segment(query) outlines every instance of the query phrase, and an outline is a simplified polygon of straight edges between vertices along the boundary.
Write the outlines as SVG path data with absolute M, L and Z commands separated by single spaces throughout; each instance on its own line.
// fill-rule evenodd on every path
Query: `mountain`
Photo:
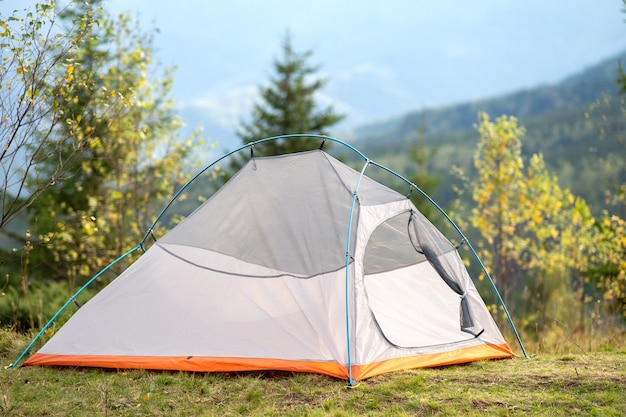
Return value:
M 477 112 L 483 111 L 493 116 L 504 114 L 517 116 L 520 120 L 554 111 L 579 107 L 592 103 L 605 93 L 614 94 L 618 91 L 615 81 L 618 60 L 626 61 L 626 52 L 570 76 L 557 84 L 531 88 L 497 97 L 411 112 L 398 118 L 355 128 L 356 143 L 361 145 L 372 143 L 383 137 L 389 138 L 393 141 L 401 141 L 414 134 L 421 122 L 426 121 L 429 134 L 434 135 L 472 127 L 476 120 Z
M 406 176 L 411 175 L 414 168 L 409 156 L 411 147 L 415 147 L 420 126 L 425 132 L 426 146 L 438 149 L 435 156 L 426 167 L 444 180 L 435 198 L 447 205 L 454 197 L 451 184 L 455 181 L 450 172 L 452 166 L 459 166 L 467 173 L 472 171 L 472 159 L 479 137 L 475 127 L 478 112 L 487 112 L 492 120 L 502 115 L 516 116 L 527 133 L 522 139 L 522 151 L 525 156 L 541 152 L 550 171 L 558 177 L 561 186 L 571 189 L 574 194 L 581 196 L 598 209 L 603 208 L 604 192 L 614 181 L 626 182 L 626 164 L 624 156 L 624 145 L 615 140 L 602 139 L 601 129 L 609 130 L 624 140 L 622 130 L 625 120 L 619 108 L 600 105 L 605 97 L 616 97 L 618 88 L 615 82 L 618 61 L 626 62 L 626 51 L 570 76 L 553 85 L 544 85 L 496 97 L 412 112 L 391 120 L 359 127 L 355 131 L 353 144 L 371 158 L 389 166 Z M 611 161 L 611 171 L 604 171 L 600 164 L 601 160 Z

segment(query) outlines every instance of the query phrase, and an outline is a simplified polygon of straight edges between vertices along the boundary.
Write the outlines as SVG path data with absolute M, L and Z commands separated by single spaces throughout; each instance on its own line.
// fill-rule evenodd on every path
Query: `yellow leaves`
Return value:
M 81 218 L 81 233 L 86 237 L 92 236 L 97 233 L 99 229 L 97 225 L 97 220 L 95 216 L 91 216 L 83 215 Z
M 572 195 L 570 191 L 559 186 L 557 178 L 548 172 L 541 154 L 533 155 L 526 171 L 521 153 L 521 139 L 525 129 L 517 125 L 517 118 L 502 116 L 492 123 L 487 115 L 480 113 L 478 131 L 480 135 L 479 145 L 474 158 L 474 165 L 477 171 L 476 180 L 468 183 L 472 187 L 472 197 L 477 206 L 471 211 L 470 221 L 481 235 L 488 251 L 480 254 L 484 256 L 494 252 L 501 259 L 497 262 L 520 265 L 528 270 L 541 271 L 545 274 L 566 274 L 569 268 L 585 272 L 598 256 L 598 234 L 594 226 L 595 220 L 585 201 Z M 603 225 L 608 225 L 610 221 L 604 220 Z M 621 251 L 623 258 L 626 251 Z
M 69 84 L 70 82 L 71 84 L 74 79 L 74 72 L 75 68 L 73 64 L 69 64 L 66 68 L 65 82 Z
M 68 251 L 67 254 L 70 260 L 75 261 L 77 260 L 79 256 L 78 257 L 78 252 L 75 250 L 72 249 Z
M 168 96 L 172 81 L 167 72 L 161 77 L 152 66 L 149 47 L 150 37 L 135 33 L 135 27 L 108 17 L 101 19 L 102 27 L 92 27 L 94 36 L 86 43 L 65 37 L 51 39 L 55 45 L 67 44 L 71 50 L 68 56 L 59 56 L 44 82 L 45 88 L 26 97 L 38 105 L 47 103 L 60 122 L 54 129 L 59 138 L 73 136 L 64 152 L 95 158 L 86 160 L 70 173 L 78 178 L 69 182 L 67 195 L 52 197 L 60 200 L 50 204 L 56 212 L 44 210 L 38 214 L 41 218 L 40 242 L 49 253 L 49 258 L 60 262 L 54 269 L 60 271 L 57 278 L 63 279 L 67 276 L 86 276 L 100 265 L 105 264 L 141 239 L 154 214 L 167 201 L 160 197 L 169 198 L 198 158 L 190 154 L 197 140 L 181 140 L 180 121 L 172 118 L 174 110 Z M 6 49 L 1 62 L 10 62 L 22 83 L 35 69 L 29 55 Z M 93 47 L 99 53 L 90 57 L 83 47 Z M 85 29 L 89 30 L 89 22 L 84 21 Z M 138 103 L 141 107 L 132 107 L 131 103 Z M 42 66 L 53 60 L 43 60 Z M 36 38 L 31 45 L 38 47 Z M 3 24 L 0 30 L 8 30 Z
M 540 210 L 534 210 L 532 213 L 530 218 L 531 222 L 535 223 L 536 224 L 542 224 L 544 220 L 544 217 Z
M 78 273 L 80 276 L 85 277 L 90 277 L 92 274 L 90 267 L 88 263 L 83 263 L 83 264 L 79 266 Z

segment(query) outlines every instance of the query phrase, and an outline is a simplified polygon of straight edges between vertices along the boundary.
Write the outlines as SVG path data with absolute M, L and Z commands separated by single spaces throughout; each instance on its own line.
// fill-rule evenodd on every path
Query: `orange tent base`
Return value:
M 25 362 L 24 366 L 42 365 L 55 366 L 92 367 L 123 369 L 174 370 L 197 372 L 227 372 L 272 370 L 317 373 L 343 379 L 349 379 L 348 367 L 335 362 L 325 362 L 256 358 L 218 357 L 183 356 L 118 356 L 96 355 L 69 355 L 36 353 Z M 507 344 L 496 345 L 492 344 L 484 344 L 452 351 L 391 359 L 369 364 L 352 366 L 352 376 L 354 380 L 363 380 L 384 373 L 415 368 L 424 368 L 464 363 L 481 360 L 509 358 L 515 355 Z

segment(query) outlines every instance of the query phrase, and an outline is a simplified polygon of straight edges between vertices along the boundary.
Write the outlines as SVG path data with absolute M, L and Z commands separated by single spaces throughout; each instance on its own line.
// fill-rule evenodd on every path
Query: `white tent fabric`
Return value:
M 406 197 L 357 172 L 320 150 L 273 157 L 251 159 L 232 179 L 187 218 L 158 241 L 132 265 L 84 306 L 25 364 L 214 371 L 274 369 L 321 373 L 356 380 L 395 370 L 513 356 L 471 280 L 455 247 L 424 217 Z

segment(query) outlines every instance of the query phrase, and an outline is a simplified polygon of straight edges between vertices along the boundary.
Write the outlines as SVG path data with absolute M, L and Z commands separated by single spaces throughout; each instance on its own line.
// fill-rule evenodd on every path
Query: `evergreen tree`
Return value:
M 270 85 L 258 87 L 261 101 L 255 104 L 252 111 L 252 120 L 248 122 L 242 122 L 237 134 L 245 144 L 264 138 L 282 135 L 302 133 L 321 134 L 328 134 L 328 129 L 346 117 L 335 112 L 332 106 L 322 109 L 318 109 L 315 99 L 315 94 L 326 85 L 328 80 L 314 77 L 319 67 L 311 66 L 307 62 L 312 55 L 311 51 L 300 54 L 294 51 L 291 42 L 291 37 L 287 35 L 282 45 L 282 59 L 274 61 L 274 69 L 276 74 L 270 81 Z M 290 140 L 271 141 L 263 146 L 263 154 L 278 154 L 295 152 L 311 149 L 311 144 L 305 140 Z

